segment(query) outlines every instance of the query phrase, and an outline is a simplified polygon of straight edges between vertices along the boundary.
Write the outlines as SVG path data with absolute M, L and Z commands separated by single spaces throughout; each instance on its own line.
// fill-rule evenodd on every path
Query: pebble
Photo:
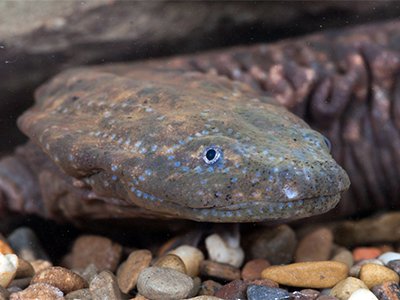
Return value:
M 205 239 L 205 243 L 208 253 L 209 259 L 216 262 L 228 264 L 238 268 L 243 264 L 244 256 L 244 252 L 240 246 L 236 247 L 230 246 L 220 235 L 216 234 L 212 234 Z
M 92 296 L 89 289 L 81 289 L 69 293 L 66 295 L 65 296 L 65 300 L 92 300 Z
M 337 298 L 333 296 L 325 295 L 321 295 L 315 300 L 337 300 Z
M 15 252 L 18 256 L 28 261 L 32 261 L 37 259 L 50 260 L 47 254 L 44 250 L 39 240 L 34 232 L 30 228 L 24 227 L 20 227 L 12 232 L 7 239 L 11 247 Z
M 347 278 L 343 280 L 338 283 L 331 289 L 330 294 L 330 295 L 335 297 L 341 300 L 347 300 L 353 292 L 354 292 L 359 289 L 368 289 L 364 282 L 357 278 L 353 277 L 347 277 Z
M 181 258 L 185 265 L 187 273 L 188 276 L 194 277 L 198 276 L 200 271 L 200 266 L 201 264 L 204 260 L 204 254 L 198 249 L 194 247 L 187 245 L 183 245 L 169 252 L 172 254 L 174 254 Z
M 18 264 L 16 273 L 15 278 L 19 278 L 30 277 L 34 276 L 35 272 L 35 271 L 31 264 L 27 261 L 21 258 L 18 258 Z
M 83 235 L 78 238 L 75 241 L 72 249 L 71 264 L 70 268 L 75 269 L 83 269 L 92 263 L 96 266 L 99 271 L 108 270 L 113 272 L 116 270 L 122 254 L 122 246 L 105 237 L 93 235 Z
M 273 281 L 269 279 L 256 279 L 254 280 L 247 280 L 244 282 L 248 285 L 259 285 L 271 287 L 279 287 L 279 284 L 274 281 Z
M 188 300 L 225 300 L 217 297 L 212 296 L 208 296 L 202 295 L 203 296 L 199 296 L 192 298 L 185 299 Z
M 199 292 L 199 295 L 215 295 L 215 294 L 222 286 L 221 284 L 215 281 L 211 280 L 206 280 L 201 283 L 201 284 Z
M 394 282 L 399 283 L 399 275 L 395 272 L 387 267 L 374 264 L 369 263 L 371 264 L 366 264 L 362 266 L 360 271 L 359 278 L 366 284 L 368 288 L 372 288 L 373 286 L 381 284 L 385 282 Z
M 21 289 L 21 290 L 26 288 L 27 287 L 28 287 L 31 282 L 32 277 L 27 277 L 25 278 L 15 279 L 9 284 L 8 288 L 15 287 L 17 287 Z
M 302 238 L 298 244 L 295 254 L 295 262 L 320 261 L 324 261 L 329 260 L 332 249 L 333 243 L 333 235 L 332 231 L 327 228 L 322 227 L 308 234 Z
M 263 259 L 254 259 L 247 262 L 242 269 L 241 274 L 242 279 L 247 280 L 260 279 L 262 270 L 263 270 L 271 265 L 270 264 L 267 260 Z
M 385 264 L 383 265 L 387 265 L 390 261 L 395 260 L 400 260 L 400 253 L 394 252 L 386 252 L 379 256 L 378 259 L 382 261 Z
M 63 300 L 64 293 L 58 288 L 46 283 L 34 283 L 24 290 L 16 293 L 11 293 L 10 300 L 24 300 L 33 299 L 54 300 Z
M 215 262 L 208 260 L 206 260 L 202 262 L 201 267 L 201 274 L 204 276 L 212 277 L 225 280 L 233 280 L 240 279 L 241 274 L 239 269 L 227 264 L 223 264 Z
M 53 265 L 50 261 L 46 260 L 39 259 L 37 260 L 31 261 L 30 264 L 31 264 L 33 268 L 35 273 L 37 273 L 45 269 L 53 266 Z
M 116 278 L 110 271 L 106 270 L 101 272 L 93 278 L 94 279 L 90 282 L 89 289 L 93 300 L 105 300 L 103 299 L 112 300 L 121 300 L 122 296 L 121 292 L 118 286 Z
M 392 260 L 387 263 L 387 267 L 388 267 L 394 271 L 399 275 L 400 275 L 400 260 Z
M 198 295 L 201 285 L 202 282 L 201 281 L 200 277 L 191 278 L 193 279 L 193 287 L 188 296 L 189 297 L 196 297 L 194 296 Z
M 320 292 L 316 290 L 310 289 L 304 289 L 300 291 L 294 291 L 292 294 L 293 299 L 296 300 L 316 300 L 320 294 Z
M 152 258 L 152 253 L 148 250 L 136 250 L 131 253 L 128 257 L 126 261 L 122 264 L 118 270 L 117 275 L 117 280 L 119 287 L 123 293 L 127 293 L 131 290 L 136 286 L 139 273 L 150 265 Z
M 353 256 L 351 252 L 345 248 L 341 247 L 337 248 L 331 259 L 332 261 L 336 261 L 344 263 L 348 266 L 349 269 L 353 266 L 354 262 Z
M 361 269 L 362 266 L 369 263 L 380 265 L 383 265 L 383 262 L 377 259 L 369 259 L 367 260 L 363 260 L 358 262 L 350 268 L 349 275 L 355 277 L 359 277 L 359 273 Z
M 248 253 L 251 259 L 258 258 L 268 259 L 267 260 L 274 265 L 291 263 L 297 244 L 297 239 L 295 233 L 288 225 L 284 224 L 274 228 L 264 228 L 253 233 L 248 239 L 249 248 Z
M 374 259 L 381 255 L 381 249 L 374 247 L 358 247 L 353 250 L 353 258 L 355 262 L 362 260 L 370 259 Z
M 5 287 L 7 287 L 14 278 L 16 274 L 18 263 L 18 257 L 14 254 L 5 254 L 7 255 L 0 254 L 0 286 Z
M 82 277 L 75 273 L 65 268 L 61 267 L 51 267 L 41 271 L 35 275 L 32 279 L 31 283 L 46 283 L 59 288 L 62 292 L 66 294 L 79 289 L 86 288 L 88 285 L 86 281 Z
M 0 300 L 8 300 L 10 295 L 10 292 L 6 289 L 4 287 L 0 286 Z
M 93 264 L 89 264 L 84 270 L 78 273 L 81 277 L 85 279 L 89 284 L 95 276 L 99 273 L 96 266 Z
M 240 280 L 234 280 L 229 283 L 222 286 L 214 295 L 215 296 L 224 299 L 245 299 L 246 297 L 247 284 L 244 281 Z
M 7 243 L 1 239 L 0 240 L 0 254 L 4 254 L 2 255 L 8 254 L 12 254 L 14 253 L 12 249 L 11 248 L 8 243 Z
M 265 269 L 262 273 L 262 278 L 270 279 L 280 284 L 297 287 L 318 288 L 328 288 L 332 287 L 340 281 L 346 278 L 348 273 L 348 268 L 344 263 L 329 261 L 322 261 L 320 262 L 303 262 L 279 266 L 271 266 Z
M 370 290 L 366 289 L 359 289 L 352 293 L 352 295 L 347 299 L 350 300 L 378 300 L 378 299 Z
M 247 294 L 248 300 L 260 300 L 264 299 L 279 300 L 290 299 L 291 297 L 288 291 L 284 290 L 285 289 L 266 287 L 267 286 L 250 285 L 247 290 Z
M 400 225 L 400 212 L 390 212 L 381 215 L 363 219 L 359 221 L 344 221 L 337 225 L 334 231 L 335 241 L 339 244 L 347 247 L 351 247 L 361 245 L 365 245 L 384 242 L 396 242 L 400 240 L 400 232 L 398 229 Z
M 138 292 L 147 298 L 156 300 L 169 299 L 182 299 L 187 297 L 193 288 L 194 284 L 192 279 L 187 275 L 172 269 L 155 267 L 150 267 L 145 269 L 139 274 L 137 285 Z
M 180 257 L 174 254 L 170 253 L 161 257 L 155 262 L 153 266 L 161 267 L 166 268 L 170 268 L 180 272 L 184 274 L 187 274 L 186 267 L 184 263 Z
M 382 284 L 374 286 L 372 289 L 372 291 L 378 299 L 383 300 L 396 300 L 400 299 L 400 288 L 399 284 L 392 282 L 386 282 Z

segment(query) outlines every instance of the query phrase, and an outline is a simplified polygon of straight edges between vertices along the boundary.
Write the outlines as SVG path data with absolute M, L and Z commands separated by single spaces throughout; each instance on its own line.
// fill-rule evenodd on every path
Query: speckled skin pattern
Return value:
M 398 83 L 400 35 L 399 24 L 395 22 L 327 33 L 265 45 L 237 48 L 158 61 L 72 70 L 62 73 L 38 90 L 35 106 L 20 118 L 20 127 L 43 152 L 31 144 L 18 151 L 16 161 L 30 170 L 38 168 L 40 187 L 42 200 L 31 201 L 30 210 L 49 216 L 104 218 L 134 217 L 177 218 L 216 222 L 246 222 L 304 217 L 324 212 L 336 205 L 341 193 L 350 186 L 346 174 L 333 160 L 322 136 L 286 110 L 284 105 L 330 138 L 333 145 L 333 155 L 348 171 L 353 185 L 340 208 L 347 215 L 359 210 L 387 207 L 398 201 L 399 122 Z M 20 203 L 28 212 L 26 201 L 10 201 L 20 192 L 10 175 L 3 175 L 0 180 L 3 191 L 3 206 L 10 207 L 10 203 Z M 221 153 L 217 162 L 210 165 L 205 162 L 204 154 L 211 147 Z M 43 151 L 52 160 L 38 165 L 30 160 L 45 161 Z M 55 182 L 51 191 L 46 186 L 50 179 Z M 61 168 L 61 173 L 51 161 Z
M 166 217 L 215 222 L 244 222 L 305 217 L 327 211 L 336 205 L 342 192 L 349 186 L 348 177 L 332 158 L 323 136 L 311 129 L 301 120 L 267 97 L 263 97 L 246 85 L 216 76 L 177 70 L 140 69 L 128 65 L 100 68 L 84 68 L 64 72 L 39 89 L 36 95 L 37 103 L 20 118 L 19 126 L 64 172 L 75 179 L 75 187 L 67 192 L 74 194 L 78 189 L 87 191 L 88 197 L 101 199 L 108 204 L 142 208 L 131 212 L 130 217 L 150 216 L 159 218 Z M 221 155 L 215 163 L 206 163 L 204 155 L 210 147 Z M 61 200 L 51 195 L 44 203 Z

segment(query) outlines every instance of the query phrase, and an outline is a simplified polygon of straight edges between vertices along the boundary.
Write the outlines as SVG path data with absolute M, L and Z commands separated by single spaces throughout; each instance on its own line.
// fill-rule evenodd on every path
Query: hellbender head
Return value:
M 274 104 L 273 100 L 261 96 L 244 85 L 210 75 L 185 73 L 180 71 L 134 70 L 134 67 L 109 66 L 104 68 L 72 70 L 61 74 L 39 90 L 36 105 L 21 118 L 20 124 L 25 133 L 35 140 L 56 164 L 66 173 L 85 182 L 100 197 L 106 201 L 117 198 L 146 210 L 150 216 L 180 218 L 200 221 L 221 222 L 248 222 L 306 217 L 328 211 L 338 203 L 341 193 L 349 187 L 349 180 L 345 172 L 333 159 L 326 139 L 284 108 Z

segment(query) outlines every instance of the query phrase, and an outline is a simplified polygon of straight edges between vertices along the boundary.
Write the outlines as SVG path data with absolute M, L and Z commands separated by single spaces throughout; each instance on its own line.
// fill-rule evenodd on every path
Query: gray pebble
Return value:
M 264 228 L 252 234 L 248 237 L 248 253 L 251 258 L 263 258 L 268 260 L 272 264 L 286 264 L 292 261 L 297 244 L 297 240 L 295 232 L 287 225 L 281 225 L 274 228 Z
M 6 289 L 4 287 L 0 286 L 0 300 L 7 300 L 9 298 L 10 292 Z
M 28 261 L 31 261 L 39 259 L 50 261 L 50 260 L 47 254 L 44 250 L 41 244 L 36 235 L 30 228 L 24 227 L 20 227 L 12 232 L 7 239 L 11 247 L 16 253 L 20 257 Z
M 387 266 L 398 274 L 400 274 L 400 260 L 392 260 L 388 262 Z
M 90 292 L 89 289 L 82 289 L 78 290 L 68 293 L 65 297 L 66 300 L 75 300 L 77 299 L 82 300 L 92 300 L 92 297 Z
M 119 300 L 123 297 L 119 289 L 115 276 L 109 271 L 103 271 L 95 276 L 89 285 L 89 289 L 93 300 L 101 300 L 105 299 L 110 300 Z
M 284 289 L 268 287 L 266 286 L 250 285 L 247 290 L 247 294 L 248 300 L 262 300 L 266 299 L 271 300 L 279 300 L 290 299 L 291 297 L 288 291 L 284 290 Z
M 137 285 L 138 292 L 147 298 L 155 300 L 170 300 L 187 298 L 194 286 L 192 278 L 187 275 L 175 270 L 167 268 L 150 267 L 145 269 L 139 274 Z

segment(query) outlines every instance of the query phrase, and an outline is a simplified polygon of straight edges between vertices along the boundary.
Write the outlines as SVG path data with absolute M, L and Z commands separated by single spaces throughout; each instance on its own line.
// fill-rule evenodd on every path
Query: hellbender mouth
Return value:
M 336 206 L 340 200 L 341 196 L 341 192 L 336 194 L 321 196 L 291 201 L 281 202 L 251 202 L 243 203 L 232 206 L 221 208 L 192 208 L 182 212 L 185 217 L 196 221 L 209 222 L 228 222 L 239 222 L 243 223 L 248 222 L 259 222 L 273 220 L 283 220 L 303 218 L 324 213 L 330 210 Z

